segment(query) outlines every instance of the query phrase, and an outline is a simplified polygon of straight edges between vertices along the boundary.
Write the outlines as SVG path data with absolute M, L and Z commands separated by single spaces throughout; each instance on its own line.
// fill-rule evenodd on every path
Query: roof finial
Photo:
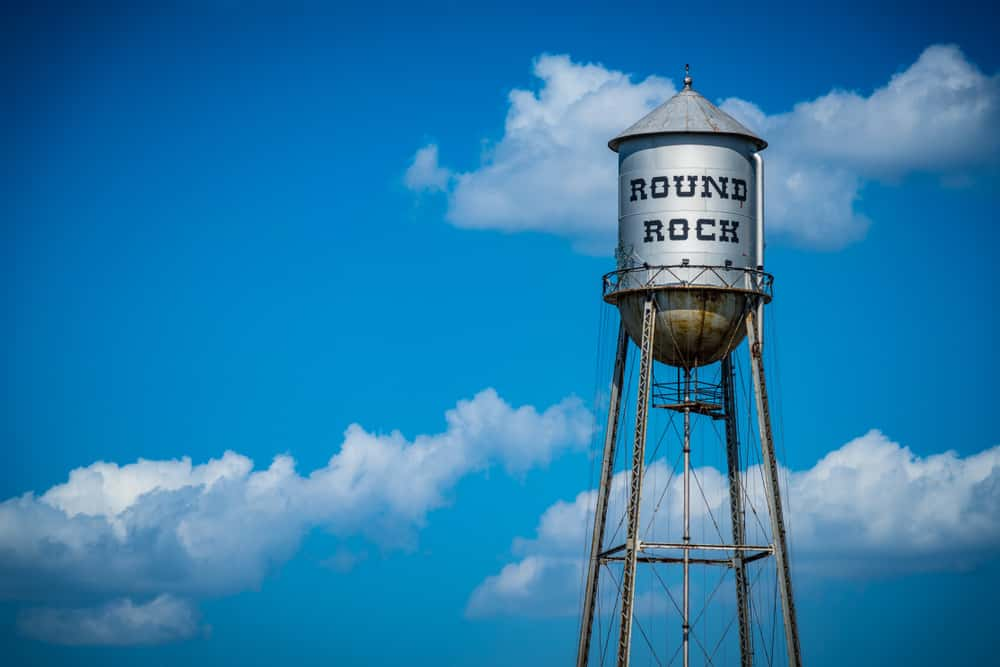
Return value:
M 689 64 L 685 64 L 685 76 L 683 81 L 684 85 L 684 89 L 689 90 L 691 89 L 693 83 L 693 79 L 690 75 L 690 68 Z

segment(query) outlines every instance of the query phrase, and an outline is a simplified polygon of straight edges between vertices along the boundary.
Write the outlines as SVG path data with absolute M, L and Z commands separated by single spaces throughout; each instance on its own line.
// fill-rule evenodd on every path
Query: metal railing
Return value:
M 692 379 L 687 387 L 684 380 L 653 382 L 653 399 L 655 403 L 679 404 L 688 401 L 717 405 L 721 407 L 723 403 L 723 392 L 721 384 Z M 688 399 L 684 399 L 687 390 Z
M 691 264 L 657 265 L 644 264 L 610 272 L 604 275 L 602 281 L 602 292 L 605 299 L 612 297 L 618 293 L 663 288 L 702 288 L 740 291 L 762 296 L 766 301 L 770 301 L 773 295 L 773 276 L 760 269 L 756 269 L 726 265 L 699 265 Z

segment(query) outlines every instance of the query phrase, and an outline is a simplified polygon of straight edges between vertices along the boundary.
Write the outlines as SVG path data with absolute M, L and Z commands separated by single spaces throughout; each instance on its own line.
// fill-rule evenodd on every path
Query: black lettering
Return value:
M 718 194 L 720 199 L 729 199 L 727 191 L 728 187 L 728 177 L 719 177 L 718 182 L 713 178 L 709 176 L 703 176 L 702 181 L 703 189 L 701 195 L 702 198 L 711 198 L 712 195 L 709 186 L 711 184 Z
M 688 221 L 685 219 L 672 219 L 669 223 L 669 238 L 673 241 L 680 241 L 687 240 L 689 228 Z M 675 231 L 675 227 L 681 226 L 681 231 L 679 232 Z
M 630 181 L 631 189 L 631 194 L 630 201 L 637 201 L 637 193 L 642 200 L 646 200 L 647 196 L 645 192 L 645 180 L 640 178 L 641 179 L 633 179 Z
M 747 197 L 747 185 L 745 180 L 733 178 L 732 181 L 734 191 L 732 197 L 735 200 L 742 202 L 746 201 Z
M 655 241 L 664 241 L 664 237 L 662 233 L 663 223 L 659 220 L 648 220 L 643 222 L 645 229 L 644 243 L 654 242 Z
M 716 238 L 715 234 L 707 234 L 703 233 L 703 227 L 715 227 L 715 219 L 698 219 L 696 223 L 696 239 L 703 241 L 714 241 Z
M 663 198 L 668 196 L 669 181 L 668 178 L 660 176 L 652 178 L 650 184 L 650 193 L 653 198 Z M 662 187 L 662 191 L 657 189 L 658 185 Z
M 688 191 L 682 191 L 681 187 L 686 177 L 680 176 L 674 176 L 673 178 L 675 186 L 675 190 L 678 197 L 693 197 L 695 193 L 696 185 L 698 178 L 697 176 L 686 176 L 689 186 Z
M 739 226 L 739 220 L 726 220 L 720 219 L 719 222 L 721 233 L 719 239 L 720 242 L 727 242 L 738 243 L 739 241 L 736 231 Z

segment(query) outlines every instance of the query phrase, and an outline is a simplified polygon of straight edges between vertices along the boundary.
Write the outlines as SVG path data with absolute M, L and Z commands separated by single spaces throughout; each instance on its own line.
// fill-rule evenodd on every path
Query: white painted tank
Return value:
M 616 254 L 618 270 L 607 277 L 606 300 L 617 305 L 629 333 L 638 344 L 644 294 L 654 288 L 658 312 L 653 350 L 655 360 L 671 365 L 691 368 L 716 362 L 743 340 L 746 309 L 764 290 L 762 247 L 757 238 L 757 153 L 766 143 L 692 89 L 689 76 L 682 91 L 609 142 L 609 147 L 619 154 L 619 242 Z

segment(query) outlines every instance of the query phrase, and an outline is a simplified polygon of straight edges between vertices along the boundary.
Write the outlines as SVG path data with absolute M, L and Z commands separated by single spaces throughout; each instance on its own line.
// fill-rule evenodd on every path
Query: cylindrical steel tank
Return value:
M 657 306 L 653 358 L 670 365 L 691 368 L 716 362 L 743 340 L 746 309 L 761 298 L 767 299 L 757 227 L 757 178 L 760 161 L 755 154 L 767 144 L 692 89 L 689 76 L 682 91 L 609 142 L 609 147 L 619 154 L 619 210 L 617 270 L 605 277 L 605 299 L 618 307 L 630 336 L 638 343 L 644 296 L 652 289 Z

